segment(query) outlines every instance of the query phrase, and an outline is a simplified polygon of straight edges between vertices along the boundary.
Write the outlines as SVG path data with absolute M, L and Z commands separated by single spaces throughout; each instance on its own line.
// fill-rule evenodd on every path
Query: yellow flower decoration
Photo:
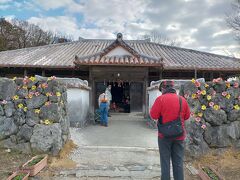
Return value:
M 28 109 L 29 108 L 25 107 L 22 109 L 26 112 Z
M 26 89 L 27 89 L 29 88 L 25 85 L 21 88 Z
M 226 82 L 226 87 L 229 88 L 230 87 L 230 83 L 228 82 Z
M 60 97 L 61 95 L 61 93 L 60 92 L 56 92 L 56 96 Z
M 194 83 L 197 81 L 194 79 L 192 79 L 191 82 Z
M 209 95 L 207 95 L 207 99 L 208 101 L 212 99 L 213 98 Z
M 226 98 L 229 99 L 230 99 L 231 95 L 229 94 L 227 94 Z
M 64 104 L 62 100 L 60 102 L 62 106 Z
M 206 106 L 204 105 L 202 105 L 201 108 L 202 110 L 206 110 Z
M 34 96 L 32 94 L 28 94 L 28 98 L 30 99 Z
M 13 79 L 15 81 L 17 77 L 13 77 L 12 81 Z
M 29 79 L 33 82 L 37 79 L 34 77 L 32 75 Z
M 19 98 L 18 94 L 17 96 L 16 94 L 14 97 L 13 95 L 13 100 L 18 100 Z
M 35 109 L 35 113 L 38 114 L 40 113 L 40 109 Z
M 36 90 L 37 87 L 34 85 L 30 88 L 33 90 Z
M 51 120 L 47 119 L 46 120 L 45 119 L 43 123 L 46 125 L 49 125 L 53 123 Z
M 196 99 L 197 95 L 196 97 L 196 94 L 192 94 L 192 99 Z
M 206 95 L 206 90 L 204 90 L 202 91 L 201 92 L 202 95 Z
M 201 113 L 200 111 L 197 115 L 200 117 L 204 116 L 203 115 L 202 111 Z
M 205 84 L 205 88 L 208 88 L 210 86 L 207 84 Z
M 20 109 L 23 108 L 24 105 L 21 103 L 19 104 L 18 105 L 19 110 Z
M 220 106 L 219 105 L 215 105 L 212 107 L 216 110 L 219 110 L 220 108 Z
M 238 105 L 234 105 L 234 109 L 239 110 L 240 110 L 240 106 Z

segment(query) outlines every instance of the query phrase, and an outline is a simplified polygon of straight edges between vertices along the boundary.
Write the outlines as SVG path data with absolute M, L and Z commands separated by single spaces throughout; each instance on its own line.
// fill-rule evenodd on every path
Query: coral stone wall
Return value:
M 220 78 L 212 80 L 212 82 L 202 83 L 195 80 L 194 79 L 190 82 L 185 83 L 182 87 L 180 94 L 184 96 L 187 100 L 190 106 L 191 110 L 191 118 L 186 122 L 186 126 L 188 133 L 186 141 L 186 150 L 188 154 L 194 156 L 198 156 L 206 152 L 212 148 L 224 148 L 233 146 L 239 148 L 240 148 L 240 93 L 239 82 L 238 80 L 229 82 L 224 81 Z
M 26 153 L 30 153 L 34 151 L 49 153 L 56 155 L 58 153 L 69 137 L 69 122 L 67 114 L 67 90 L 66 86 L 61 84 L 55 77 L 46 78 L 34 77 L 27 77 L 23 78 L 13 78 L 15 79 L 0 78 L 0 144 L 2 147 L 16 149 Z

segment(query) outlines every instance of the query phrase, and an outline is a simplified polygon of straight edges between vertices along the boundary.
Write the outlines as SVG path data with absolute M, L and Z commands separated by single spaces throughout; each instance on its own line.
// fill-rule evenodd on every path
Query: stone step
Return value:
M 159 165 L 148 166 L 142 165 L 134 165 L 114 166 L 94 165 L 95 166 L 84 165 L 80 165 L 78 168 L 70 170 L 63 170 L 59 172 L 58 176 L 63 177 L 74 177 L 78 178 L 89 177 L 102 177 L 117 178 L 121 179 L 121 178 L 142 179 L 150 179 L 159 178 L 160 176 L 161 170 Z

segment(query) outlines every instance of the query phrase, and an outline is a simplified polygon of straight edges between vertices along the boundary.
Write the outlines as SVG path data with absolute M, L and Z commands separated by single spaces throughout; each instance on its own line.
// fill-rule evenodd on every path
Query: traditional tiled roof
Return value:
M 116 40 L 88 39 L 84 39 L 79 41 L 67 43 L 56 44 L 22 49 L 0 52 L 0 67 L 29 67 L 52 68 L 76 68 L 75 63 L 82 65 L 118 65 L 151 66 L 159 66 L 163 64 L 164 69 L 180 69 L 217 70 L 240 70 L 240 59 L 224 56 L 177 47 L 168 46 L 143 40 L 124 40 L 121 44 L 117 44 Z M 117 56 L 107 57 L 109 56 L 103 56 L 108 53 L 116 45 L 120 46 L 130 52 L 131 55 Z

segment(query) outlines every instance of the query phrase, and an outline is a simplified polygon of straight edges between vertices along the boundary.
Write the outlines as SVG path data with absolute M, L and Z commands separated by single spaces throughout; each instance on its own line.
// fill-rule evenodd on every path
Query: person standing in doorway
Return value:
M 179 118 L 180 125 L 182 125 L 181 129 L 182 131 L 181 135 L 173 138 L 165 137 L 162 133 L 158 131 L 158 143 L 160 155 L 161 172 L 161 180 L 170 180 L 170 158 L 172 161 L 173 171 L 173 175 L 175 180 L 184 180 L 183 160 L 184 158 L 184 140 L 186 135 L 186 131 L 184 125 L 185 120 L 189 119 L 190 115 L 190 109 L 186 100 L 182 96 L 178 96 L 175 89 L 173 87 L 175 82 L 171 81 L 164 81 L 160 84 L 159 89 L 163 94 L 157 98 L 154 103 L 150 111 L 150 116 L 154 119 L 159 121 L 157 122 L 163 124 L 172 122 Z
M 109 113 L 111 103 L 112 99 L 111 89 L 111 85 L 109 84 L 105 91 L 105 93 L 108 99 L 108 117 L 111 117 Z
M 104 93 L 100 94 L 100 95 L 98 99 L 100 111 L 100 124 L 103 126 L 107 127 L 108 125 L 108 100 L 107 95 Z

